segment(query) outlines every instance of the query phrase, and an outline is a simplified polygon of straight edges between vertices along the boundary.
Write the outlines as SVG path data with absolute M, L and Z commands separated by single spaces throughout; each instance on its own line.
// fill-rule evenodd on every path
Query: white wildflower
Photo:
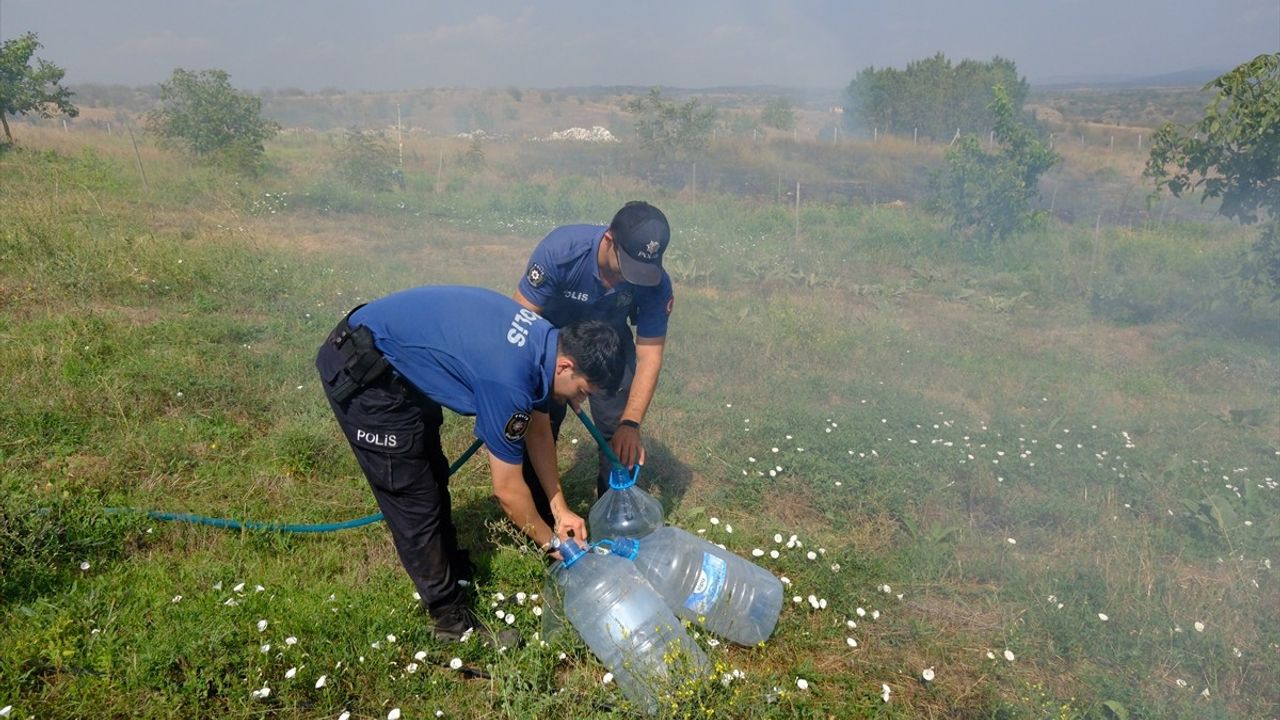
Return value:
M 809 686 L 807 679 L 797 677 L 796 682 L 797 687 L 801 690 L 807 690 Z
M 449 667 L 454 670 L 458 670 L 462 668 L 464 662 L 458 657 L 453 657 L 449 662 Z

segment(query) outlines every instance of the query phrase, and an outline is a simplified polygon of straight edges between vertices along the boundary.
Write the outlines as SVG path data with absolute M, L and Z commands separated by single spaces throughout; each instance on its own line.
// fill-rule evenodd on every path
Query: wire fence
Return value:
M 909 133 L 875 128 L 848 131 L 837 120 L 820 127 L 782 131 L 717 132 L 704 159 L 655 163 L 607 146 L 591 148 L 590 143 L 538 142 L 507 136 L 485 135 L 485 142 L 519 146 L 534 157 L 526 161 L 552 177 L 580 176 L 636 180 L 696 199 L 719 193 L 796 208 L 809 204 L 860 205 L 902 207 L 927 202 L 931 175 L 939 166 L 938 151 L 969 135 L 991 149 L 997 145 L 993 130 L 967 133 L 960 127 L 946 139 L 933 138 L 913 127 Z M 1150 132 L 1147 128 L 1112 127 L 1094 123 L 1078 123 L 1047 135 L 1046 142 L 1064 156 L 1064 162 L 1041 178 L 1035 207 L 1062 222 L 1130 226 L 1154 220 L 1218 221 L 1217 203 L 1152 194 L 1153 187 L 1133 169 L 1142 165 L 1150 147 Z M 71 133 L 98 132 L 126 137 L 130 126 L 109 119 L 21 118 L 16 123 Z M 736 166 L 733 158 L 741 156 L 743 147 L 770 147 L 786 160 L 784 168 L 770 173 Z M 457 134 L 433 135 L 419 128 L 404 133 L 423 141 L 457 141 Z M 876 165 L 868 159 L 884 152 L 894 165 L 859 174 L 860 165 Z M 429 171 L 441 175 L 446 161 L 442 149 Z M 1087 164 L 1099 167 L 1086 173 L 1073 166 Z M 836 157 L 852 157 L 850 162 L 833 162 Z M 399 151 L 402 164 L 405 151 L 402 142 Z

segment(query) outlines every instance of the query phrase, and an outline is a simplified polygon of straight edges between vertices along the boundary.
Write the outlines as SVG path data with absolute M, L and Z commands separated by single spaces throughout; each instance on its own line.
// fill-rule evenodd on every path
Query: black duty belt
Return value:
M 335 402 L 343 403 L 358 391 L 378 380 L 385 374 L 389 373 L 392 368 L 380 351 L 375 347 L 371 331 L 363 325 L 352 328 L 345 317 L 330 335 L 329 340 L 344 360 L 344 365 L 330 395 Z

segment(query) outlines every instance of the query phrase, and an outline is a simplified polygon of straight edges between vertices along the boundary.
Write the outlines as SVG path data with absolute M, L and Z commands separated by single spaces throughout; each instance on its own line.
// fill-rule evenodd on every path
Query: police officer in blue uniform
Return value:
M 466 553 L 458 548 L 448 485 L 448 463 L 439 440 L 444 407 L 475 419 L 475 434 L 488 449 L 494 494 L 512 523 L 549 552 L 553 537 L 587 539 L 584 520 L 569 509 L 559 482 L 550 414 L 567 402 L 578 405 L 592 392 L 616 388 L 624 368 L 617 331 L 600 321 L 578 322 L 559 328 L 508 298 L 486 289 L 442 286 L 407 289 L 354 309 L 332 332 L 318 351 L 316 364 L 332 409 L 364 473 L 389 526 L 399 557 L 433 619 L 437 638 L 461 639 L 472 629 L 487 629 L 463 600 L 459 580 L 468 580 L 472 569 Z M 526 455 L 536 469 L 538 490 L 550 512 L 539 514 L 520 470 Z M 514 633 L 494 635 L 489 636 L 506 646 L 519 640 Z
M 630 467 L 645 460 L 640 428 L 656 390 L 674 298 L 671 279 L 662 267 L 662 258 L 670 239 L 670 225 L 661 210 L 645 202 L 632 200 L 619 210 L 608 226 L 572 225 L 555 228 L 534 250 L 514 296 L 517 301 L 561 328 L 580 319 L 596 319 L 618 329 L 627 366 L 618 392 L 593 394 L 590 403 L 593 420 L 622 462 Z M 540 511 L 546 517 L 551 508 L 539 492 L 537 475 L 527 460 L 523 472 Z M 608 488 L 609 463 L 601 451 L 596 494 L 603 494 Z M 565 411 L 563 406 L 551 410 L 552 434 L 557 437 Z M 629 324 L 636 327 L 634 341 Z

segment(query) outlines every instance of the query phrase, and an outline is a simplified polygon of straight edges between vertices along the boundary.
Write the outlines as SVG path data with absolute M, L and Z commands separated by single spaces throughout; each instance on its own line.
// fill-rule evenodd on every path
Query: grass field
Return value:
M 122 138 L 25 130 L 24 148 L 0 154 L 0 370 L 8 393 L 0 414 L 0 701 L 11 717 L 389 717 L 627 717 L 630 711 L 585 647 L 567 637 L 506 653 L 433 641 L 382 525 L 314 537 L 235 533 L 102 511 L 119 506 L 283 522 L 337 522 L 377 511 L 312 375 L 313 349 L 352 305 L 413 284 L 464 283 L 511 291 L 535 242 L 560 221 L 605 221 L 624 200 L 643 196 L 665 209 L 675 229 L 669 260 L 678 295 L 661 387 L 646 425 L 650 481 L 673 523 L 717 542 L 786 578 L 788 599 L 773 639 L 761 648 L 736 648 L 699 636 L 722 677 L 662 709 L 668 717 L 835 718 L 1267 718 L 1280 714 L 1280 598 L 1273 562 L 1280 562 L 1280 329 L 1275 305 L 1243 306 L 1228 276 L 1252 233 L 1227 224 L 1056 225 L 985 253 L 954 241 L 942 221 L 911 208 L 811 203 L 797 222 L 788 206 L 712 193 L 665 192 L 622 177 L 537 176 L 522 153 L 491 149 L 485 170 L 410 173 L 408 192 L 372 197 L 338 186 L 327 174 L 324 139 L 286 138 L 270 149 L 277 169 L 258 180 L 237 180 L 144 146 L 149 193 Z M 510 614 L 526 638 L 538 631 L 545 563 L 503 523 L 480 458 L 461 468 L 452 485 L 462 539 L 478 555 L 477 609 Z M 595 461 L 585 431 L 569 422 L 560 449 L 568 495 L 585 517 Z M 444 446 L 455 457 L 471 442 L 470 420 L 449 417 Z M 1138 182 L 1112 167 L 1108 182 Z

